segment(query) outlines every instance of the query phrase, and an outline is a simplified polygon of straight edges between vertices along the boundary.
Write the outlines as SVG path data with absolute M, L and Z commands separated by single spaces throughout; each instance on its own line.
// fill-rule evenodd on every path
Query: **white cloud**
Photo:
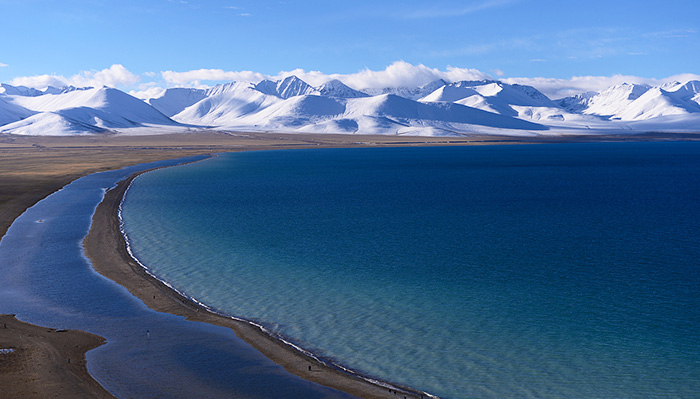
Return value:
M 128 86 L 136 84 L 140 81 L 140 77 L 130 72 L 122 64 L 113 64 L 110 68 L 99 71 L 82 72 L 78 75 L 74 76 L 72 79 L 83 86 L 100 86 L 104 85 L 113 87 L 120 86 Z
M 140 77 L 130 72 L 122 64 L 114 64 L 109 68 L 98 71 L 83 71 L 69 78 L 59 75 L 48 75 L 48 74 L 14 78 L 9 84 L 19 85 L 41 89 L 50 86 L 54 86 L 58 87 L 71 85 L 79 87 L 91 86 L 96 87 L 107 86 L 114 87 L 134 85 L 140 81 Z
M 402 61 L 396 61 L 385 69 L 380 71 L 374 71 L 366 69 L 357 73 L 343 76 L 338 79 L 357 89 L 390 87 L 415 86 L 421 86 L 436 80 L 441 79 L 448 81 L 475 80 L 491 78 L 489 75 L 475 69 L 453 67 L 449 66 L 443 71 L 423 65 L 415 65 Z
M 185 72 L 165 71 L 161 72 L 161 76 L 169 85 L 174 86 L 203 87 L 207 87 L 202 81 L 214 82 L 229 81 L 248 81 L 257 82 L 266 78 L 266 75 L 249 71 L 226 71 L 219 69 L 200 69 Z
M 8 67 L 8 64 L 7 64 L 0 62 L 0 67 Z
M 282 71 L 276 75 L 266 75 L 249 71 L 226 71 L 219 69 L 202 69 L 183 72 L 165 71 L 161 73 L 164 80 L 171 86 L 208 87 L 206 82 L 213 83 L 227 81 L 241 81 L 258 82 L 265 79 L 278 80 L 294 75 L 313 86 L 318 86 L 333 79 L 337 79 L 356 89 L 411 86 L 420 86 L 439 79 L 450 81 L 490 79 L 489 75 L 475 69 L 447 67 L 445 71 L 423 65 L 413 65 L 404 61 L 396 61 L 383 70 L 375 71 L 367 69 L 351 74 L 328 74 L 318 71 L 308 71 L 301 69 Z
M 166 89 L 156 86 L 152 86 L 154 87 L 141 88 L 138 90 L 132 90 L 127 93 L 139 99 L 147 100 L 145 99 L 156 98 L 162 96 Z
M 34 88 L 41 89 L 48 87 L 48 86 L 61 87 L 70 85 L 69 81 L 65 77 L 56 75 L 51 75 L 46 74 L 42 75 L 37 75 L 25 77 L 18 77 L 13 79 L 9 84 L 16 86 L 25 86 Z
M 661 79 L 637 77 L 639 76 L 617 74 L 612 76 L 576 76 L 569 79 L 561 79 L 537 77 L 535 78 L 511 78 L 503 79 L 504 82 L 514 84 L 514 83 L 533 86 L 549 97 L 555 99 L 590 91 L 600 92 L 610 87 L 624 83 L 639 84 L 646 84 L 654 86 L 675 81 L 684 82 L 691 80 L 700 80 L 700 75 L 692 74 L 684 74 L 676 75 Z

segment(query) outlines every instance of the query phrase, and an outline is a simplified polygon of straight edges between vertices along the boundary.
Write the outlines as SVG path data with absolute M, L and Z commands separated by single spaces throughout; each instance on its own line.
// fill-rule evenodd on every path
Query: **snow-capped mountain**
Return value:
M 284 101 L 277 102 L 258 112 L 242 116 L 232 121 L 230 128 L 241 128 L 252 127 L 259 130 L 377 134 L 396 134 L 409 133 L 417 135 L 431 135 L 437 132 L 444 135 L 489 128 L 542 131 L 547 129 L 545 126 L 456 104 L 426 104 L 390 94 L 371 97 L 355 98 L 343 98 L 314 95 L 297 96 Z
M 651 86 L 624 83 L 624 84 L 613 86 L 595 95 L 585 98 L 580 98 L 578 108 L 582 114 L 588 114 L 597 115 L 613 119 L 621 119 L 619 115 L 624 112 L 631 104 L 651 88 Z M 569 98 L 558 100 L 561 102 L 570 102 L 575 101 Z
M 16 111 L 22 108 L 32 113 L 19 120 L 0 126 L 1 133 L 53 135 L 91 133 L 122 129 L 149 127 L 150 126 L 171 127 L 180 125 L 144 102 L 116 89 L 104 87 L 84 90 L 66 90 L 60 94 L 45 94 L 34 96 L 12 95 L 3 97 L 3 101 Z
M 23 86 L 14 86 L 7 84 L 2 83 L 0 86 L 0 94 L 8 95 L 23 96 L 37 96 L 45 94 L 41 91 L 36 89 Z
M 590 101 L 593 97 L 599 94 L 598 92 L 590 91 L 588 92 L 580 93 L 573 96 L 563 98 L 555 100 L 554 101 L 557 105 L 569 112 L 574 113 L 581 113 L 587 108 Z
M 492 128 L 536 131 L 547 130 L 546 126 L 507 116 L 497 114 L 454 103 L 423 103 L 391 94 L 387 94 L 364 99 L 348 101 L 345 117 L 360 119 L 367 116 L 383 123 L 389 122 L 394 124 L 416 128 L 424 127 L 431 128 L 437 128 L 447 132 L 457 133 L 461 131 L 471 131 L 478 130 L 478 127 L 488 127 Z
M 0 96 L 0 129 L 2 129 L 2 126 L 11 123 L 16 122 L 29 117 L 35 113 L 23 107 L 7 101 Z
M 147 99 L 146 102 L 165 115 L 169 117 L 172 117 L 186 108 L 202 100 L 207 97 L 208 91 L 204 89 L 186 88 L 168 88 L 158 97 Z
M 295 76 L 290 76 L 280 81 L 263 80 L 254 87 L 263 94 L 276 96 L 285 99 L 296 96 L 310 94 L 314 92 L 314 88 L 302 80 Z
M 353 89 L 341 82 L 340 80 L 334 79 L 322 85 L 315 90 L 313 94 L 317 94 L 321 96 L 343 98 L 356 98 L 367 97 L 370 95 Z
M 696 112 L 700 112 L 700 105 L 691 101 L 685 101 L 675 92 L 670 92 L 658 87 L 655 87 L 648 90 L 624 109 L 617 113 L 614 117 L 624 121 L 640 120 L 644 120 L 657 117 L 671 115 L 681 115 Z
M 605 117 L 613 120 L 632 121 L 643 120 L 671 115 L 683 115 L 700 112 L 700 81 L 691 81 L 684 84 L 676 82 L 656 87 L 646 85 L 622 84 L 611 87 L 600 93 L 594 94 L 589 93 L 557 100 L 557 103 L 570 111 Z
M 34 97 L 46 94 L 61 94 L 78 90 L 85 90 L 92 89 L 92 87 L 88 87 L 80 88 L 72 86 L 60 87 L 47 86 L 44 90 L 40 90 L 23 86 L 14 86 L 7 84 L 0 84 L 0 94 L 16 96 Z
M 676 82 L 662 86 L 662 88 L 668 92 L 673 92 L 676 97 L 680 100 L 686 102 L 692 102 L 700 105 L 700 81 L 693 80 L 695 81 L 688 81 L 687 83 L 683 84 L 679 82 Z
M 73 91 L 77 91 L 88 90 L 93 89 L 93 87 L 77 87 L 70 85 L 72 86 L 62 87 L 57 87 L 49 86 L 41 92 L 44 94 L 63 94 L 68 93 Z
M 419 87 L 387 87 L 379 89 L 365 89 L 361 91 L 367 94 L 373 96 L 387 94 L 393 94 L 402 97 L 414 100 L 417 100 L 425 96 L 439 88 L 450 83 L 444 80 L 440 79 Z
M 529 86 L 507 84 L 499 81 L 483 80 L 481 81 L 462 81 L 444 85 L 418 101 L 425 102 L 452 102 L 508 116 L 532 118 L 543 113 L 544 109 L 553 109 L 555 112 L 548 112 L 549 116 L 558 115 L 562 119 L 560 107 L 553 102 L 543 94 L 534 88 Z
M 112 132 L 116 133 L 147 134 L 176 131 L 183 132 L 198 128 L 286 132 L 317 132 L 359 134 L 455 135 L 474 134 L 538 135 L 545 134 L 608 134 L 653 131 L 700 131 L 700 81 L 674 82 L 655 87 L 623 83 L 598 93 L 589 92 L 553 101 L 533 87 L 492 80 L 449 82 L 439 80 L 420 87 L 406 87 L 359 91 L 335 79 L 314 88 L 294 75 L 278 81 L 234 82 L 215 86 L 209 89 L 175 88 L 164 90 L 156 97 L 140 100 L 114 88 L 49 87 L 42 90 L 4 84 L 0 86 L 0 133 L 54 135 Z
M 234 82 L 223 85 L 218 85 L 208 91 L 206 98 L 190 106 L 173 116 L 174 120 L 184 123 L 211 126 L 231 126 L 237 124 L 236 120 L 245 115 L 259 112 L 273 104 L 284 100 L 279 97 L 259 91 L 255 84 L 245 82 Z
M 540 131 L 547 130 L 545 126 L 456 104 L 451 105 L 422 103 L 393 94 L 385 94 L 371 97 L 365 93 L 353 89 L 335 79 L 315 88 L 296 77 L 291 76 L 279 81 L 265 80 L 257 84 L 237 82 L 216 86 L 208 91 L 205 98 L 173 116 L 174 120 L 183 123 L 201 125 L 217 128 L 274 131 L 285 131 L 399 134 L 407 132 L 414 134 L 457 134 L 461 131 L 476 131 L 475 127 Z

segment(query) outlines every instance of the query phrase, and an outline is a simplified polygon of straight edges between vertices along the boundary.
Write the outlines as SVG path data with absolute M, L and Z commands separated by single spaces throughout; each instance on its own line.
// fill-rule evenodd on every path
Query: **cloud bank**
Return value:
M 249 71 L 225 71 L 218 69 L 202 69 L 183 72 L 165 71 L 160 74 L 169 86 L 176 86 L 199 87 L 207 86 L 205 82 L 238 81 L 258 82 L 265 79 L 277 80 L 294 75 L 314 86 L 318 86 L 331 80 L 337 79 L 356 89 L 395 87 L 407 87 L 420 86 L 439 79 L 451 81 L 489 79 L 489 75 L 474 69 L 451 67 L 447 67 L 445 71 L 423 65 L 413 65 L 404 61 L 398 61 L 379 71 L 375 71 L 368 69 L 352 74 L 326 74 L 319 71 L 308 71 L 301 69 L 280 72 L 276 75 L 266 75 Z
M 234 81 L 245 81 L 258 82 L 265 79 L 266 75 L 250 71 L 226 71 L 219 69 L 200 69 L 185 72 L 165 71 L 161 72 L 161 76 L 169 86 L 204 87 L 210 87 L 202 82 L 209 82 Z
M 165 88 L 176 87 L 188 87 L 207 88 L 219 83 L 234 81 L 244 81 L 256 83 L 264 79 L 277 80 L 294 75 L 314 86 L 318 86 L 336 78 L 351 87 L 358 90 L 391 87 L 418 87 L 440 79 L 450 82 L 469 80 L 494 79 L 491 75 L 476 69 L 453 67 L 447 67 L 443 70 L 426 66 L 422 64 L 414 65 L 404 61 L 396 61 L 382 70 L 372 70 L 368 68 L 355 73 L 345 74 L 328 74 L 318 71 L 309 71 L 302 69 L 278 72 L 275 76 L 251 71 L 228 71 L 220 69 L 200 69 L 180 72 L 169 70 L 158 73 L 146 72 L 140 75 L 133 73 L 119 63 L 100 71 L 84 71 L 70 77 L 58 75 L 40 75 L 14 78 L 9 84 L 19 85 L 41 89 L 51 86 L 61 87 L 71 85 L 81 87 L 90 86 L 99 87 L 104 85 L 126 89 L 131 89 L 130 94 L 142 98 L 151 98 L 160 94 Z M 569 79 L 539 77 L 529 78 L 498 78 L 504 74 L 500 69 L 492 69 L 492 74 L 505 83 L 527 85 L 535 87 L 549 97 L 555 99 L 590 91 L 598 92 L 623 83 L 658 85 L 674 81 L 700 80 L 700 74 L 681 74 L 659 79 L 617 74 L 612 76 L 575 76 Z
M 39 89 L 43 89 L 49 86 L 59 87 L 70 86 L 82 87 L 91 86 L 95 87 L 108 86 L 112 87 L 129 86 L 137 84 L 141 79 L 139 76 L 129 71 L 121 64 L 114 64 L 109 68 L 98 71 L 84 71 L 72 76 L 68 78 L 60 75 L 39 75 L 24 77 L 18 77 L 13 79 L 10 84 L 16 86 L 25 86 Z
M 569 79 L 559 79 L 539 77 L 533 78 L 512 78 L 500 79 L 506 83 L 528 85 L 536 88 L 551 99 L 556 99 L 574 95 L 589 91 L 600 92 L 612 86 L 619 85 L 624 83 L 637 84 L 644 84 L 655 86 L 675 81 L 684 82 L 692 80 L 700 80 L 700 75 L 690 73 L 675 75 L 660 79 L 617 74 L 612 76 L 576 76 Z

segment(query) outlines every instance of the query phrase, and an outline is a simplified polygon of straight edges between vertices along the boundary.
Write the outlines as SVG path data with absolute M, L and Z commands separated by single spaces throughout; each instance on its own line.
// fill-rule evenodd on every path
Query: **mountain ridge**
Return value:
M 599 92 L 582 93 L 575 96 L 552 100 L 532 86 L 509 84 L 498 80 L 452 81 L 438 80 L 422 86 L 356 90 L 339 80 L 331 80 L 315 87 L 292 75 L 276 81 L 264 80 L 256 83 L 235 81 L 208 88 L 169 88 L 150 98 L 138 99 L 115 88 L 48 87 L 42 90 L 6 84 L 0 85 L 0 133 L 58 135 L 137 132 L 151 134 L 161 130 L 185 132 L 202 128 L 214 129 L 289 132 L 327 132 L 362 134 L 463 135 L 477 133 L 514 135 L 529 134 L 556 134 L 627 133 L 646 130 L 699 131 L 694 127 L 700 113 L 700 81 L 673 82 L 658 86 L 621 84 Z

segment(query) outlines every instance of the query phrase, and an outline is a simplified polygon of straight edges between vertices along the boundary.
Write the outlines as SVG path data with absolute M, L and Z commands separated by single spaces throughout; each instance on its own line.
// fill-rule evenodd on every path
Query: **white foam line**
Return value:
M 343 366 L 335 362 L 325 360 L 305 349 L 284 338 L 283 336 L 268 329 L 263 325 L 247 319 L 227 314 L 201 302 L 195 298 L 176 288 L 171 284 L 155 275 L 149 268 L 136 257 L 131 248 L 131 244 L 125 229 L 124 222 L 122 216 L 122 208 L 128 192 L 134 182 L 141 175 L 137 175 L 128 185 L 123 194 L 119 204 L 117 214 L 119 222 L 119 229 L 125 241 L 127 253 L 148 275 L 159 281 L 172 290 L 181 296 L 195 303 L 206 310 L 214 314 L 248 324 L 257 328 L 267 335 L 277 340 L 328 367 L 334 368 L 354 376 L 375 385 L 401 392 L 407 394 L 416 394 L 412 391 L 408 391 L 403 388 L 395 386 L 390 383 L 364 376 L 363 374 Z M 439 397 L 426 392 L 414 391 L 429 398 L 440 399 Z

